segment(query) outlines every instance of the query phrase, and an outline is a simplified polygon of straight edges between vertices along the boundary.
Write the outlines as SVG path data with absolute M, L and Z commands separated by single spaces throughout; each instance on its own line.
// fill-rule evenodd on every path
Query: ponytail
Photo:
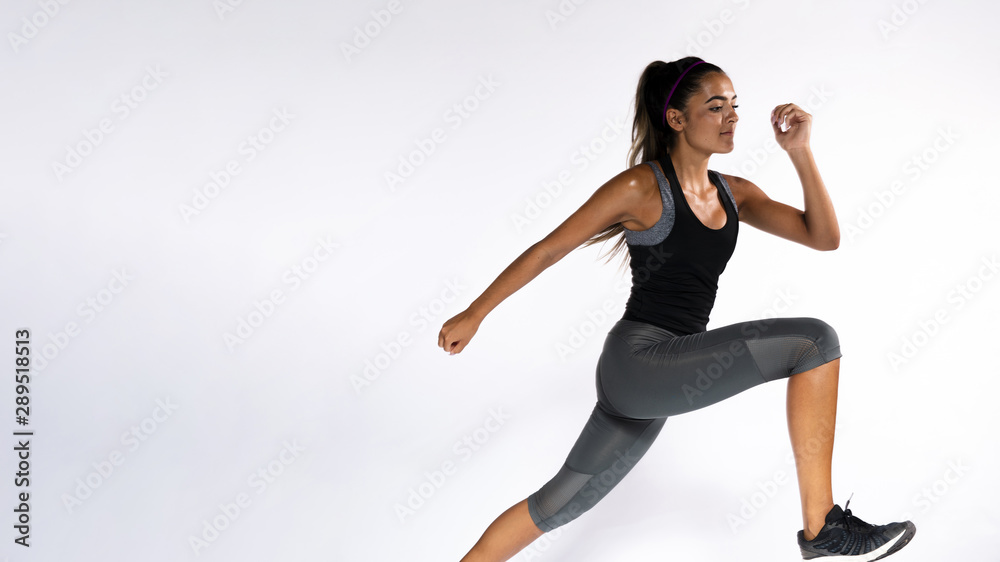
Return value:
M 701 78 L 713 72 L 723 73 L 722 69 L 697 57 L 687 57 L 672 62 L 654 61 L 645 68 L 639 79 L 634 105 L 635 113 L 632 130 L 632 143 L 626 159 L 628 169 L 641 163 L 660 159 L 670 153 L 677 141 L 677 132 L 662 122 L 667 107 L 676 109 L 686 114 L 688 100 L 700 89 Z M 621 223 L 614 223 L 582 244 L 588 246 L 618 237 L 608 254 L 607 263 L 620 252 L 624 253 L 620 269 L 624 270 L 628 262 L 627 245 L 624 235 L 624 228 Z M 672 92 L 667 106 L 667 96 Z

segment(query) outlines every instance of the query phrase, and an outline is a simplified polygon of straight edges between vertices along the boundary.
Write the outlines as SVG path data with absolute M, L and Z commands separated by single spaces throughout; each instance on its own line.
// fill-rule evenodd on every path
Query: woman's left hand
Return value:
M 796 105 L 791 103 L 776 106 L 771 114 L 771 122 L 775 135 L 776 140 L 781 148 L 787 151 L 799 148 L 809 148 L 809 140 L 812 116 Z M 787 126 L 787 130 L 782 131 L 781 127 L 783 120 Z

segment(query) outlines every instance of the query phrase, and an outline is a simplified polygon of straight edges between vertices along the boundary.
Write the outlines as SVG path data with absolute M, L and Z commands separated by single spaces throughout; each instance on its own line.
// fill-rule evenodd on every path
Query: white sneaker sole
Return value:
M 848 560 L 856 562 L 868 562 L 876 560 L 886 555 L 903 537 L 908 535 L 912 536 L 913 533 L 909 533 L 910 529 L 909 527 L 900 533 L 888 542 L 875 550 L 867 553 L 855 555 L 823 556 L 816 556 L 806 560 Z

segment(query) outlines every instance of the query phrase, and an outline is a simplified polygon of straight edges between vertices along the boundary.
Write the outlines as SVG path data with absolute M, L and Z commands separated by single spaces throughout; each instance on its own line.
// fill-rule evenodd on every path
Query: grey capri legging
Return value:
M 528 497 L 528 507 L 532 520 L 541 531 L 551 531 L 575 519 L 598 503 L 638 462 L 658 435 L 668 416 L 689 412 L 718 402 L 759 384 L 785 378 L 814 368 L 841 357 L 838 335 L 829 324 L 813 317 L 767 319 L 743 322 L 689 335 L 679 335 L 649 323 L 623 319 L 617 321 L 607 336 L 598 363 L 596 377 L 597 403 L 565 462 L 553 478 Z

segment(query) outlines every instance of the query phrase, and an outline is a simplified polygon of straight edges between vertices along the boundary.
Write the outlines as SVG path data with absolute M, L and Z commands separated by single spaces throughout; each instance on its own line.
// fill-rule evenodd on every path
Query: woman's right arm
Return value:
M 656 180 L 651 169 L 643 164 L 623 171 L 600 187 L 583 205 L 547 236 L 530 247 L 510 264 L 478 298 L 464 311 L 445 322 L 440 332 L 438 345 L 451 354 L 460 353 L 475 333 L 483 319 L 500 303 L 525 285 L 543 271 L 596 234 L 613 224 L 633 219 L 650 193 L 650 180 L 655 185 Z

